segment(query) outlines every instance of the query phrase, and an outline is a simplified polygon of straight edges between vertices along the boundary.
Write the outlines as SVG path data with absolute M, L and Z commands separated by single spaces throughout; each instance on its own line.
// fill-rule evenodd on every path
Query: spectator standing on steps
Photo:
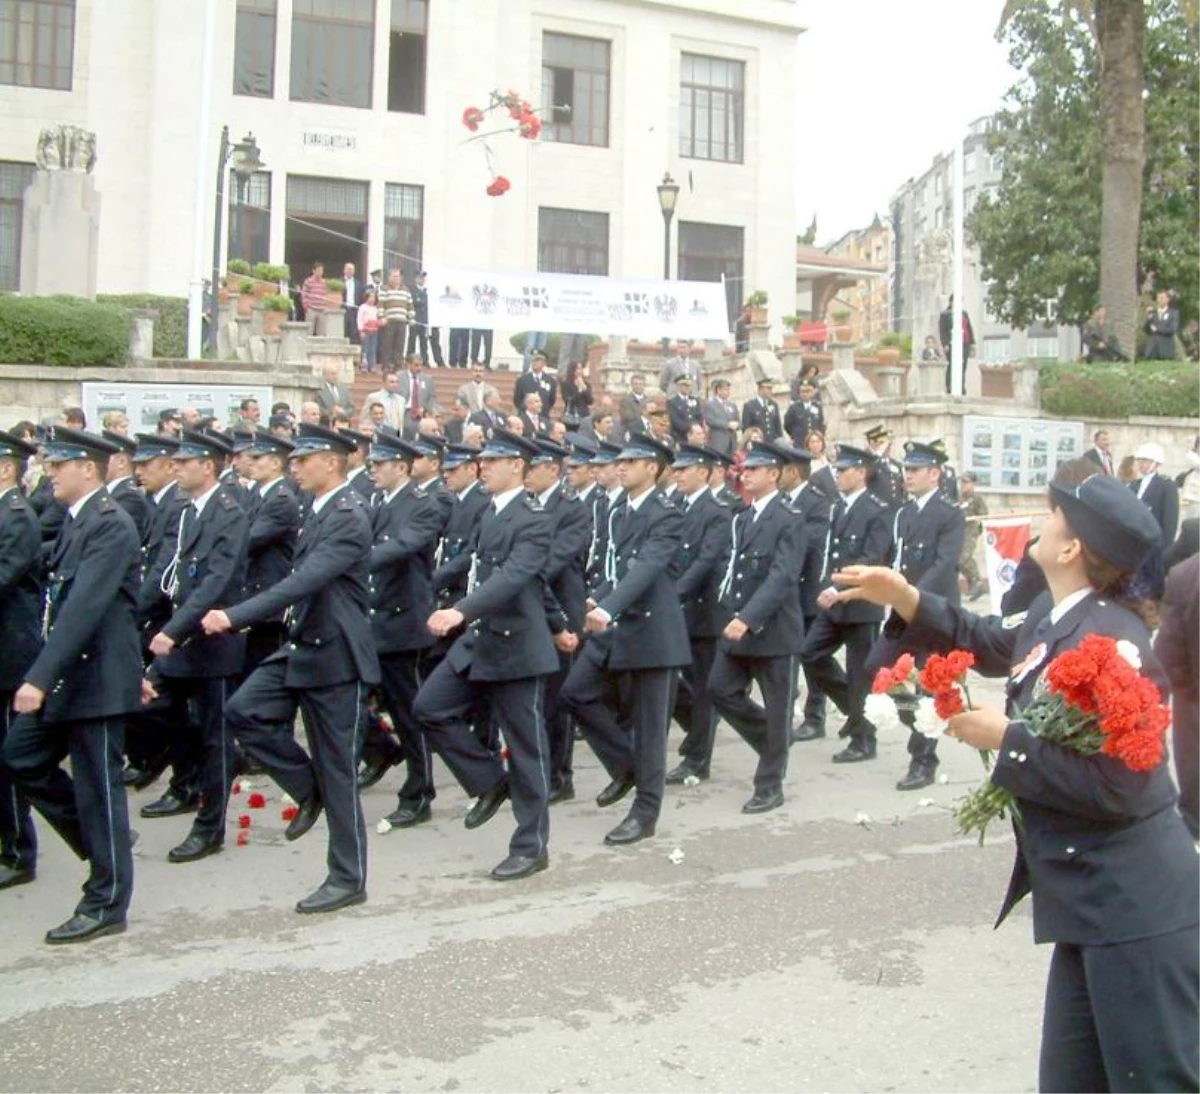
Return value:
M 389 271 L 387 286 L 377 295 L 382 324 L 378 357 L 381 369 L 403 367 L 408 326 L 413 318 L 413 306 L 412 297 L 403 283 L 399 269 L 395 268 Z
M 301 301 L 304 312 L 305 320 L 309 324 L 310 331 L 314 329 L 317 318 L 326 306 L 327 287 L 325 282 L 323 262 L 315 262 L 309 277 L 303 282 L 301 290 Z

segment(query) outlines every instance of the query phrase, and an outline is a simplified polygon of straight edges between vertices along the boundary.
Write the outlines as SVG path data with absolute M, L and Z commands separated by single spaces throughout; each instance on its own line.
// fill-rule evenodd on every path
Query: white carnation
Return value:
M 895 702 L 885 694 L 878 694 L 872 693 L 866 697 L 864 705 L 864 717 L 880 730 L 893 730 L 901 728 Z
M 1116 649 L 1118 654 L 1132 667 L 1139 672 L 1142 665 L 1139 649 L 1135 644 L 1127 640 L 1121 639 L 1116 644 Z
M 915 713 L 915 727 L 918 732 L 927 738 L 934 739 L 940 739 L 944 732 L 946 724 L 936 712 L 933 699 L 929 697 L 922 697 L 918 701 Z

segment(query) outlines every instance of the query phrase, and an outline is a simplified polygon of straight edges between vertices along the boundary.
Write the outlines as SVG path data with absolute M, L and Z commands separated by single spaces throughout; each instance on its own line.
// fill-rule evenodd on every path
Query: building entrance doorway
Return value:
M 354 262 L 360 278 L 365 280 L 367 256 L 368 224 L 368 184 L 364 182 L 290 175 L 288 180 L 284 256 L 292 274 L 292 286 L 299 287 L 318 261 L 324 264 L 326 278 L 341 278 L 345 262 Z

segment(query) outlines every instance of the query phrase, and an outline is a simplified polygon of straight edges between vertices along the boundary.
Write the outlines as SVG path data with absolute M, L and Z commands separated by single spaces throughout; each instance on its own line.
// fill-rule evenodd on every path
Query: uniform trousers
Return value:
M 787 767 L 798 662 L 796 655 L 770 657 L 742 656 L 718 648 L 709 682 L 715 708 L 760 756 L 753 783 L 756 792 L 771 793 L 781 791 Z M 750 698 L 750 686 L 757 682 L 764 700 L 761 706 Z
M 91 865 L 76 911 L 105 923 L 123 921 L 129 904 L 134 880 L 126 794 L 122 779 L 122 760 L 126 715 L 62 722 L 45 722 L 35 715 L 12 718 L 2 752 L 3 764 L 14 784 L 78 857 Z M 69 755 L 72 775 L 68 775 L 61 765 Z
M 717 638 L 689 636 L 692 662 L 681 670 L 673 708 L 674 720 L 686 731 L 678 753 L 697 774 L 708 776 L 718 720 L 713 701 L 709 680 L 717 648 Z
M 329 831 L 328 882 L 340 887 L 359 891 L 366 883 L 366 835 L 357 786 L 357 765 L 363 721 L 364 687 L 357 679 L 325 686 L 298 688 L 285 684 L 287 661 L 281 657 L 263 663 L 228 700 L 226 716 L 230 729 L 248 756 L 259 763 L 276 783 L 297 802 L 304 802 L 316 792 L 324 806 Z M 311 756 L 296 742 L 294 726 L 297 709 L 302 714 Z
M 437 367 L 444 367 L 440 344 L 440 332 L 438 328 L 430 328 L 418 321 L 409 326 L 406 355 L 411 355 L 419 351 L 422 364 L 428 367 L 431 348 L 434 361 Z
M 802 658 L 810 668 L 810 686 L 822 692 L 849 718 L 849 734 L 853 740 L 874 742 L 875 730 L 863 717 L 864 704 L 873 680 L 867 669 L 867 660 L 878 631 L 878 624 L 873 622 L 834 622 L 826 612 L 818 615 L 811 631 L 807 632 Z M 834 652 L 845 647 L 846 671 L 842 670 L 834 660 Z
M 554 792 L 573 781 L 574 724 L 570 714 L 560 700 L 561 690 L 570 672 L 575 655 L 559 651 L 559 669 L 546 678 L 545 707 L 550 753 L 551 786 Z
M 281 648 L 286 638 L 286 624 L 281 620 L 253 624 L 247 631 L 244 662 L 241 676 L 242 680 L 246 679 L 263 661 Z
M 406 779 L 399 793 L 399 807 L 417 807 L 432 800 L 436 795 L 432 772 L 432 757 L 422 726 L 413 713 L 413 707 L 422 682 L 422 649 L 380 654 L 381 680 L 380 688 L 386 708 L 392 719 L 399 741 L 399 754 L 406 766 Z
M 449 334 L 448 351 L 450 367 L 465 368 L 468 360 L 471 330 L 460 328 L 451 328 Z
M 490 707 L 491 719 L 508 744 L 508 786 L 517 828 L 510 841 L 510 854 L 537 857 L 547 854 L 549 829 L 550 760 L 544 713 L 544 677 L 486 681 L 472 680 L 465 671 L 456 671 L 447 658 L 422 684 L 412 712 L 422 725 L 429 745 L 442 758 L 468 795 L 477 798 L 499 787 L 506 777 L 502 757 L 484 744 L 470 723 L 482 701 Z
M 37 854 L 37 841 L 28 800 L 17 788 L 4 767 L 0 764 L 0 863 L 16 870 L 35 870 Z M 0 701 L 3 705 L 3 711 L 0 715 L 0 750 L 7 738 L 9 725 L 15 716 L 12 707 L 14 692 L 0 692 Z
M 807 693 L 805 702 L 803 719 L 804 723 L 824 731 L 826 716 L 826 698 L 823 692 L 813 683 L 812 671 L 808 663 L 802 664 Z M 805 616 L 804 623 L 806 635 L 811 633 L 816 621 L 816 616 Z
M 607 647 L 604 635 L 594 635 L 585 645 L 560 693 L 560 700 L 577 719 L 584 736 L 613 781 L 633 776 L 637 788 L 630 816 L 651 824 L 657 822 L 665 791 L 666 745 L 676 669 L 662 668 L 611 670 L 603 663 Z
M 493 331 L 489 329 L 484 330 L 472 329 L 470 336 L 470 354 L 472 363 L 489 367 L 491 362 L 493 342 Z M 544 412 L 548 413 L 548 408 L 544 408 Z
M 171 748 L 175 727 L 165 703 L 156 703 L 145 707 L 127 720 L 126 728 L 126 755 L 130 766 L 146 771 L 158 769 L 172 760 Z M 181 798 L 191 797 L 195 792 L 196 772 L 173 767 L 169 789 Z M 149 668 L 155 658 L 143 647 L 144 667 Z M 161 630 L 161 624 L 148 629 L 146 633 L 154 634 Z
M 1047 986 L 1039 1067 L 1039 1090 L 1046 1092 L 1146 1091 L 1196 1091 L 1200 1080 L 1197 1012 L 1200 972 L 1196 926 L 1155 937 L 1120 944 L 1087 946 L 1059 943 L 1055 945 Z

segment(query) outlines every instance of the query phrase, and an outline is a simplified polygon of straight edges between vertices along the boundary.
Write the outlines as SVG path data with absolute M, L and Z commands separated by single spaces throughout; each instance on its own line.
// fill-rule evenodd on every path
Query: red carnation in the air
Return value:
M 495 197 L 502 196 L 512 187 L 510 182 L 505 176 L 497 175 L 486 189 L 487 195 Z
M 519 129 L 521 137 L 531 140 L 536 140 L 541 133 L 542 125 L 540 118 L 535 114 L 531 112 L 527 112 L 519 117 Z
M 484 112 L 478 108 L 473 106 L 468 106 L 464 111 L 462 118 L 462 122 L 471 132 L 477 132 L 484 118 Z
M 247 803 L 249 808 L 254 809 L 261 809 L 266 807 L 266 798 L 262 793 L 256 791 L 249 795 Z

